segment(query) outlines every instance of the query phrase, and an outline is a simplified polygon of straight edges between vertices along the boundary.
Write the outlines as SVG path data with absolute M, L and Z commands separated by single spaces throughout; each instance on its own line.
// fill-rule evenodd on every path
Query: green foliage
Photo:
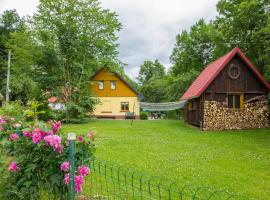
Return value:
M 0 108 L 0 115 L 9 116 L 9 117 L 11 116 L 17 119 L 18 120 L 22 120 L 24 118 L 23 111 L 24 113 L 24 108 L 21 104 L 21 102 L 17 101 L 13 102 L 9 101 L 11 102 L 5 104 L 5 105 Z
M 142 112 L 144 111 L 140 112 L 140 119 L 143 120 L 148 120 L 148 112 Z
M 40 103 L 36 101 L 31 101 L 27 102 L 27 109 L 24 110 L 24 115 L 26 118 L 26 119 L 35 121 L 36 122 L 38 121 L 38 117 L 40 114 L 44 114 L 46 112 L 43 110 L 39 110 L 39 109 L 43 104 Z
M 225 53 L 225 45 L 222 34 L 217 30 L 213 23 L 208 24 L 202 19 L 195 24 L 191 27 L 190 32 L 184 31 L 180 34 L 177 35 L 176 39 L 176 43 L 171 56 L 170 59 L 173 65 L 171 69 L 173 75 L 177 76 L 190 71 L 191 70 L 202 71 L 203 67 L 212 61 L 219 57 Z
M 157 78 L 164 77 L 165 75 L 165 69 L 163 65 L 157 60 L 153 61 L 155 62 L 149 61 L 145 61 L 140 67 L 139 76 L 138 74 L 137 80 L 138 80 L 141 85 L 142 83 L 142 85 L 148 81 L 152 78 L 154 77 Z
M 144 101 L 149 102 L 160 102 L 164 101 L 166 94 L 166 89 L 163 85 L 167 85 L 165 77 L 166 75 L 164 66 L 160 64 L 161 63 L 157 60 L 153 61 L 155 62 L 150 61 L 146 61 L 141 65 L 139 73 L 137 79 L 139 82 L 140 87 L 140 91 L 144 96 Z
M 4 146 L 5 154 L 16 160 L 17 164 L 21 169 L 17 172 L 9 173 L 5 179 L 2 180 L 7 180 L 5 187 L 5 199 L 41 199 L 42 191 L 46 193 L 52 198 L 64 199 L 67 198 L 67 187 L 64 183 L 64 174 L 60 169 L 60 165 L 68 159 L 67 137 L 61 133 L 62 139 L 61 143 L 63 146 L 63 150 L 61 153 L 57 153 L 53 148 L 48 146 L 43 139 L 39 144 L 33 143 L 32 138 L 28 138 L 24 136 L 20 135 L 19 139 L 15 141 L 6 141 Z M 83 142 L 76 141 L 76 148 L 75 159 L 76 166 L 85 165 L 90 165 L 90 161 L 92 160 L 94 155 L 94 145 L 91 138 L 87 137 L 83 137 Z M 31 132 L 37 128 L 41 129 L 46 132 L 50 131 L 50 128 L 46 124 L 36 123 L 36 126 L 24 129 Z M 3 170 L 7 166 L 1 166 L 1 170 Z

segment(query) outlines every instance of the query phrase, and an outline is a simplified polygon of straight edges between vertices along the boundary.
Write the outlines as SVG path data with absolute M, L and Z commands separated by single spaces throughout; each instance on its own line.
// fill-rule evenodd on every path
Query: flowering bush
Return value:
M 12 131 L 4 126 L 1 132 L 2 135 L 6 135 L 6 141 L 4 147 L 7 154 L 13 159 L 9 166 L 5 169 L 8 174 L 8 179 L 5 190 L 6 192 L 6 199 L 18 199 L 22 197 L 29 199 L 40 199 L 40 189 L 44 190 L 57 197 L 63 199 L 66 197 L 69 180 L 69 162 L 67 161 L 68 155 L 68 150 L 69 142 L 63 133 L 61 135 L 61 122 L 50 122 L 47 124 L 42 124 L 30 126 L 25 125 L 21 133 Z M 85 137 L 81 136 L 75 143 L 76 144 L 75 161 L 77 168 L 75 175 L 75 191 L 79 193 L 82 192 L 82 188 L 84 181 L 84 177 L 90 173 L 89 165 L 94 155 L 94 137 L 93 133 Z M 11 121 L 11 118 L 1 117 L 0 120 L 0 124 L 6 124 Z

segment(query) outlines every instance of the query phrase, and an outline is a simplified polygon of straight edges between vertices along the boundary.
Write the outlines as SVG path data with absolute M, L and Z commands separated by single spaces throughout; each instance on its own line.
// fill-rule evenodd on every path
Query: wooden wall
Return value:
M 268 94 L 268 90 L 267 89 L 246 65 L 238 55 L 235 56 L 220 73 L 200 97 L 195 99 L 196 104 L 196 110 L 188 110 L 187 104 L 185 107 L 184 114 L 184 118 L 186 122 L 193 125 L 200 126 L 200 122 L 204 121 L 203 117 L 204 113 L 204 101 L 211 101 L 222 102 L 227 107 L 227 95 L 231 93 L 232 94 L 244 94 L 244 101 L 250 100 L 252 98 L 263 95 Z M 228 74 L 229 66 L 232 64 L 236 66 L 240 69 L 240 76 L 236 79 L 232 79 Z
M 227 94 L 232 93 L 244 93 L 244 101 L 248 100 L 254 97 L 269 93 L 267 92 L 269 91 L 265 87 L 246 65 L 238 55 L 236 55 L 228 64 L 223 70 L 209 86 L 205 92 L 205 100 L 210 101 L 226 102 L 227 100 Z M 239 78 L 235 79 L 230 78 L 228 74 L 229 66 L 232 64 L 238 66 L 240 70 L 240 74 Z

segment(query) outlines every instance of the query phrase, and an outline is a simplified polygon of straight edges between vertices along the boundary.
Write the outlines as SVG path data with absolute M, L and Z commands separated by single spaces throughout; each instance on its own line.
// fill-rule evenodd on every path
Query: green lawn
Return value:
M 97 158 L 110 161 L 145 172 L 180 182 L 184 184 L 190 183 L 197 187 L 204 186 L 213 186 L 220 189 L 224 189 L 256 199 L 270 199 L 270 129 L 215 132 L 203 132 L 196 128 L 185 124 L 181 121 L 168 120 L 160 121 L 135 121 L 131 127 L 130 121 L 94 120 L 87 124 L 79 125 L 64 125 L 64 132 L 73 131 L 78 134 L 85 133 L 94 128 L 97 132 L 96 137 Z

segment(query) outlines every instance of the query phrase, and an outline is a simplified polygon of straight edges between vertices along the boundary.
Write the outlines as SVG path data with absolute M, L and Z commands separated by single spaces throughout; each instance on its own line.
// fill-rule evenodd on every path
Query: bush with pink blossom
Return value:
M 27 199 L 40 199 L 40 189 L 44 190 L 53 195 L 57 198 L 64 199 L 66 198 L 69 180 L 69 170 L 68 153 L 69 143 L 65 134 L 61 133 L 61 121 L 57 122 L 51 122 L 47 124 L 31 125 L 33 126 L 24 125 L 21 133 L 8 130 L 0 131 L 1 133 L 6 132 L 6 139 L 4 147 L 5 153 L 12 158 L 12 162 L 5 169 L 8 175 L 5 187 L 5 199 L 14 199 L 19 198 L 18 195 Z M 94 152 L 95 148 L 93 142 L 93 134 L 91 137 L 83 136 L 79 137 L 76 142 L 76 148 L 75 159 L 76 169 L 74 181 L 75 181 L 75 189 L 78 194 L 82 192 L 83 184 L 85 181 L 85 177 L 90 174 L 90 162 L 94 157 Z M 1 116 L 0 123 L 4 124 L 11 120 Z

